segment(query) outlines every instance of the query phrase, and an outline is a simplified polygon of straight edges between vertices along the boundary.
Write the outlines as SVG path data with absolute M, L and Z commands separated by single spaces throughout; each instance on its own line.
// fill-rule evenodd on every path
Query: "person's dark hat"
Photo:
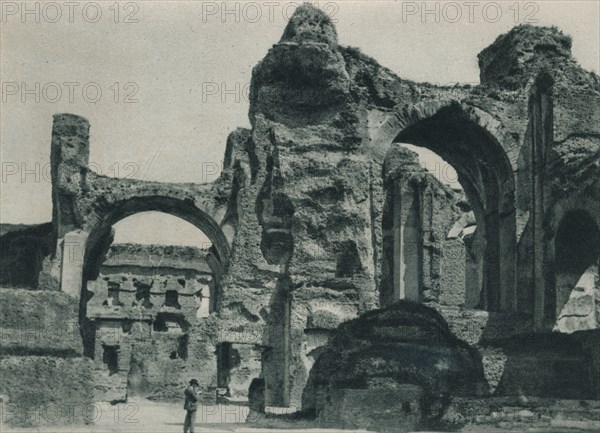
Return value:
M 199 385 L 199 383 L 197 379 L 194 379 L 190 380 L 189 384 L 192 385 L 200 386 Z

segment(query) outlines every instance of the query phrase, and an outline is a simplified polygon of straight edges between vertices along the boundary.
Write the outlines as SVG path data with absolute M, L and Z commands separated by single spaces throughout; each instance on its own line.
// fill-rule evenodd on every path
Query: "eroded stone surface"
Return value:
M 394 384 L 411 377 L 428 397 L 420 409 L 426 419 L 441 418 L 449 398 L 460 394 L 484 411 L 488 396 L 522 394 L 549 397 L 557 389 L 567 390 L 566 398 L 600 398 L 599 394 L 579 394 L 561 380 L 566 377 L 600 390 L 600 370 L 597 343 L 600 303 L 598 284 L 567 307 L 585 316 L 587 330 L 574 332 L 567 340 L 571 355 L 547 339 L 559 316 L 559 308 L 597 256 L 595 234 L 600 223 L 599 142 L 600 85 L 597 76 L 581 69 L 571 57 L 569 38 L 553 28 L 520 26 L 500 37 L 479 56 L 482 83 L 478 86 L 443 87 L 406 81 L 356 49 L 339 45 L 332 21 L 316 8 L 302 5 L 292 17 L 282 37 L 253 70 L 250 97 L 251 130 L 237 129 L 227 138 L 223 172 L 216 181 L 203 184 L 172 184 L 98 176 L 88 168 L 89 122 L 72 114 L 55 115 L 52 139 L 53 222 L 40 228 L 6 230 L 2 237 L 2 271 L 18 263 L 38 277 L 24 278 L 21 271 L 2 279 L 3 292 L 21 296 L 16 286 L 62 291 L 64 295 L 83 299 L 79 313 L 85 353 L 108 362 L 94 362 L 101 392 L 122 400 L 129 392 L 161 400 L 178 400 L 190 376 L 201 381 L 203 402 L 244 395 L 243 388 L 263 381 L 266 406 L 300 406 L 305 395 L 315 396 L 306 408 L 317 408 L 314 379 L 322 365 L 324 383 L 339 381 L 338 413 L 351 408 L 362 390 L 394 389 Z M 178 253 L 167 259 L 169 270 L 149 275 L 156 266 L 145 252 L 130 246 L 122 264 L 111 253 L 111 226 L 126 216 L 149 210 L 171 213 L 196 225 L 213 242 L 204 262 L 194 255 L 181 267 Z M 433 150 L 456 169 L 464 192 L 455 192 L 420 168 L 416 158 L 398 143 L 410 143 Z M 574 262 L 561 256 L 564 240 L 572 239 L 579 222 L 584 222 L 587 253 Z M 208 284 L 213 306 L 199 315 L 194 299 L 200 284 Z M 34 258 L 14 241 L 17 233 L 35 233 Z M 524 336 L 546 342 L 537 354 L 528 349 Z M 396 303 L 407 300 L 427 304 L 408 311 Z M 50 318 L 63 308 L 53 304 L 41 308 Z M 73 253 L 68 242 L 78 238 L 81 248 Z M 371 324 L 366 338 L 355 324 Z M 207 265 L 211 279 L 197 281 Z M 9 327 L 22 317 L 8 314 Z M 43 345 L 42 354 L 61 358 Z M 2 390 L 12 400 L 15 389 Z
M 401 302 L 387 308 L 370 312 L 339 327 L 313 369 L 310 387 L 305 388 L 304 409 L 316 409 L 318 416 L 334 417 L 356 428 L 367 428 L 377 424 L 378 413 L 365 413 L 364 409 L 358 419 L 352 414 L 354 407 L 347 405 L 344 389 L 369 390 L 378 390 L 395 402 L 405 402 L 409 406 L 405 414 L 398 413 L 400 422 L 405 419 L 410 428 L 439 419 L 444 412 L 450 395 L 480 397 L 486 395 L 488 391 L 480 359 L 477 352 L 451 334 L 443 318 L 434 310 L 415 303 Z

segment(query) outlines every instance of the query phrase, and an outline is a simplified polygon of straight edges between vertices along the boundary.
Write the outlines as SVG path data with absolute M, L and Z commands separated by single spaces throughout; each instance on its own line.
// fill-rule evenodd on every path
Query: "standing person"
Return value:
M 189 386 L 185 389 L 184 393 L 185 397 L 184 409 L 187 411 L 184 423 L 184 433 L 194 433 L 194 427 L 199 397 L 197 390 L 199 383 L 196 379 L 192 379 L 189 383 Z

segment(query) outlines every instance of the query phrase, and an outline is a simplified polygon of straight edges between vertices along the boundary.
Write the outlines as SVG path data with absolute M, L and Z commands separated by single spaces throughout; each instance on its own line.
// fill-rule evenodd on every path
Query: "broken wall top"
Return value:
M 501 35 L 488 47 L 481 51 L 478 56 L 481 84 L 499 87 L 508 90 L 515 90 L 526 87 L 531 80 L 543 71 L 549 73 L 557 84 L 568 86 L 583 86 L 596 91 L 600 90 L 600 83 L 597 76 L 582 69 L 571 55 L 572 38 L 564 34 L 555 27 L 537 27 L 529 25 L 520 25 L 505 34 Z
M 335 28 L 329 17 L 322 11 L 305 3 L 293 15 L 279 43 L 273 46 L 267 55 L 253 70 L 250 97 L 250 118 L 254 125 L 256 114 L 261 114 L 271 121 L 294 127 L 328 124 L 348 133 L 338 138 L 339 147 L 345 150 L 357 149 L 365 131 L 354 128 L 362 109 L 375 109 L 387 112 L 426 101 L 456 100 L 465 102 L 483 109 L 501 120 L 513 134 L 522 137 L 525 129 L 529 88 L 540 73 L 545 72 L 551 76 L 556 86 L 567 92 L 587 91 L 594 100 L 600 95 L 600 82 L 596 74 L 581 69 L 571 54 L 571 38 L 553 27 L 538 27 L 522 25 L 499 37 L 478 55 L 482 85 L 444 87 L 402 79 L 355 48 L 338 46 Z

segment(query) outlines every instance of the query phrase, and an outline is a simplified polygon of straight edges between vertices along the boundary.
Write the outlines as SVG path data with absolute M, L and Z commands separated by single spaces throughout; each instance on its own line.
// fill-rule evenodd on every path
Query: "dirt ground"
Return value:
M 137 399 L 122 404 L 97 403 L 93 415 L 93 425 L 84 426 L 78 425 L 51 425 L 34 428 L 10 428 L 4 425 L 0 426 L 0 433 L 118 433 L 179 433 L 183 431 L 183 422 L 185 414 L 181 404 L 169 403 L 158 403 L 147 400 Z M 248 413 L 248 406 L 227 405 L 200 406 L 197 415 L 195 432 L 200 433 L 256 433 L 268 431 L 270 433 L 299 433 L 303 432 L 318 433 L 369 433 L 365 430 L 317 429 L 307 423 L 276 422 L 275 428 L 256 427 L 245 423 Z M 558 425 L 551 428 L 521 425 L 515 428 L 501 428 L 490 426 L 469 426 L 460 431 L 464 433 L 563 433 L 594 431 L 582 425 L 577 430 L 565 425 Z

